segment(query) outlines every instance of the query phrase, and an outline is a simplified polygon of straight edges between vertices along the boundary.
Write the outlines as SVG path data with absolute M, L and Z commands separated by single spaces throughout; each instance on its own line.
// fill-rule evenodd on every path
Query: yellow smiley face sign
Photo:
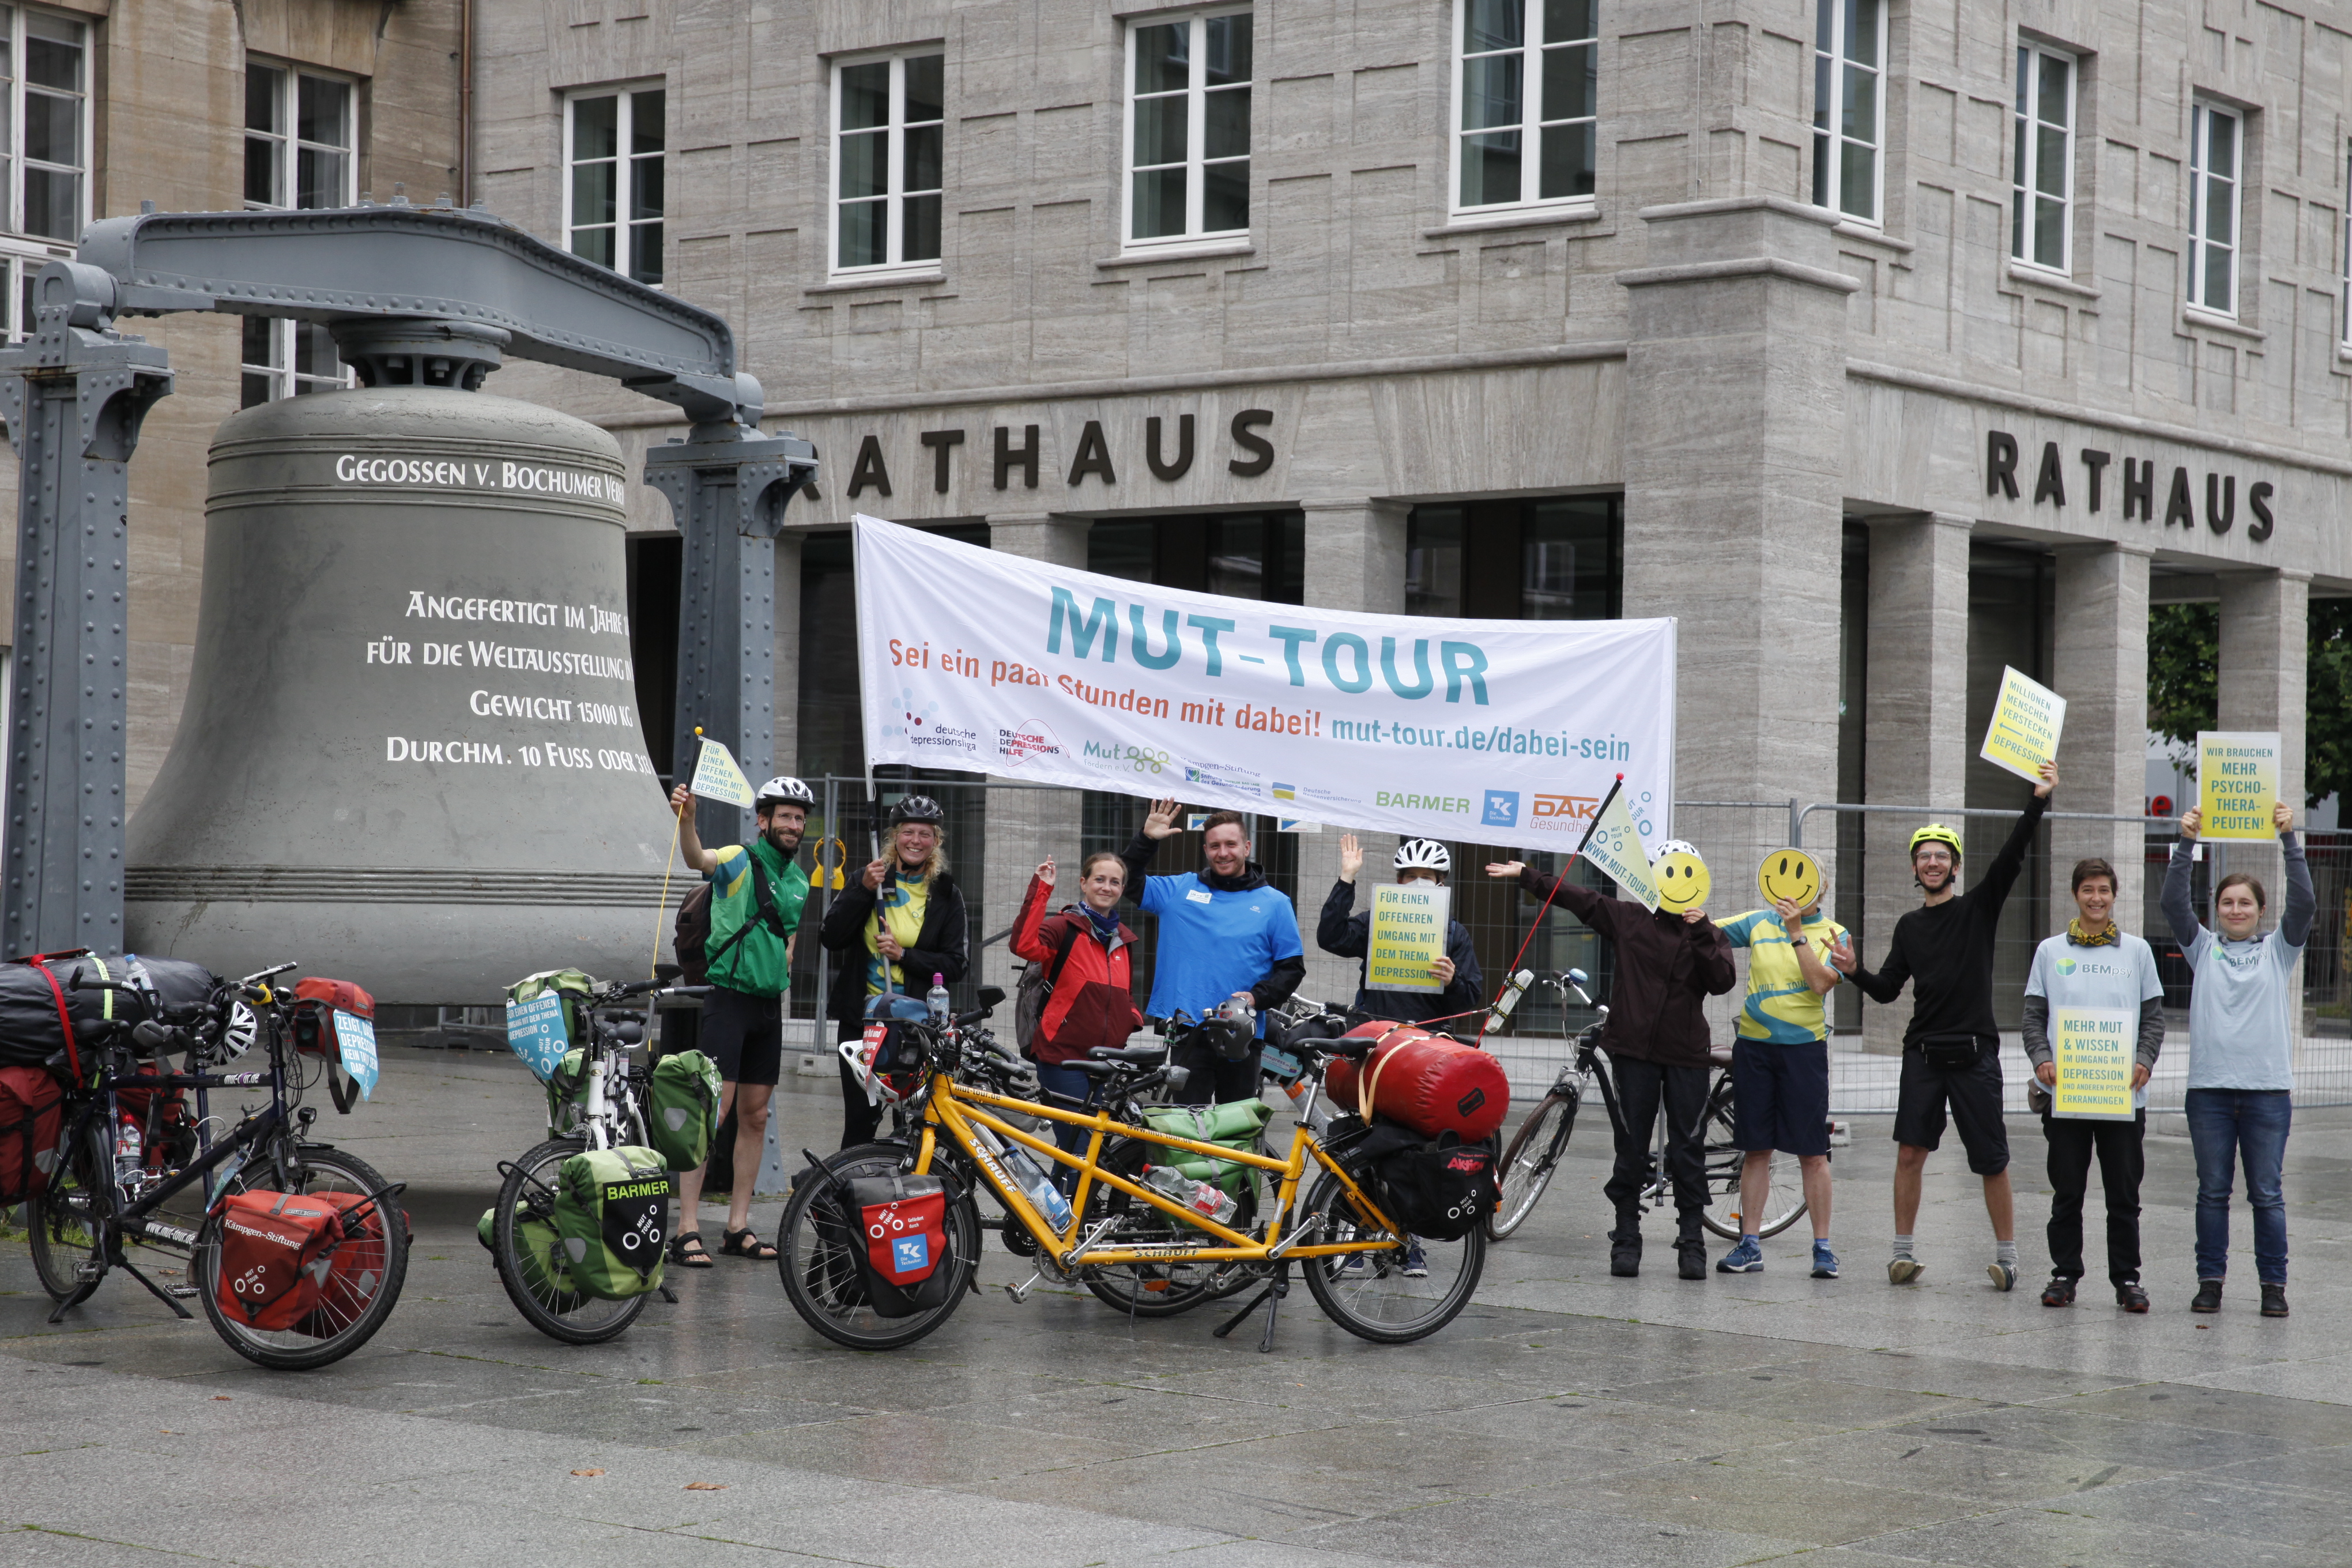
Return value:
M 1790 847 L 1770 852 L 1759 866 L 1759 887 L 1769 905 L 1786 899 L 1801 910 L 1810 908 L 1822 893 L 1824 882 L 1818 863 L 1804 850 Z
M 1685 847 L 1667 849 L 1652 866 L 1661 909 L 1678 914 L 1704 908 L 1711 891 L 1711 875 L 1699 855 Z

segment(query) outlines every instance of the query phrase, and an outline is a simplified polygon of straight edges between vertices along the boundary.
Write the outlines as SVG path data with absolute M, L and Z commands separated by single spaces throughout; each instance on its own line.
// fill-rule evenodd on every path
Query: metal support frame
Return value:
M 679 616 L 679 721 L 688 733 L 697 721 L 761 773 L 772 760 L 773 542 L 788 502 L 817 471 L 814 447 L 792 437 L 762 434 L 763 390 L 736 365 L 734 336 L 723 318 L 551 246 L 483 211 L 398 204 L 311 211 L 144 215 L 100 221 L 84 232 L 76 261 L 50 261 L 35 282 L 37 332 L 0 353 L 0 414 L 21 460 L 15 649 L 0 951 L 19 953 L 82 946 L 119 952 L 122 938 L 127 662 L 128 466 L 147 409 L 173 388 L 165 351 L 114 328 L 116 317 L 206 310 L 324 323 L 363 383 L 476 389 L 506 354 L 601 375 L 682 408 L 694 422 L 692 436 L 650 453 L 645 478 L 670 500 L 688 546 Z M 719 830 L 724 815 L 705 813 L 706 833 Z

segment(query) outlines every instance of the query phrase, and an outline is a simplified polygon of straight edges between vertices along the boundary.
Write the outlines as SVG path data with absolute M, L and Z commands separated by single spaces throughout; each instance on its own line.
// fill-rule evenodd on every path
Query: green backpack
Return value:
M 549 1137 L 562 1138 L 576 1133 L 585 1108 L 588 1085 L 583 1049 L 576 1047 L 566 1054 L 551 1073 L 544 1087 L 547 1100 Z
M 1253 1099 L 1207 1106 L 1153 1106 L 1143 1109 L 1144 1123 L 1156 1131 L 1248 1152 L 1256 1152 L 1260 1133 L 1272 1116 L 1272 1107 L 1263 1100 Z M 1236 1196 L 1249 1189 L 1255 1173 L 1252 1166 L 1159 1145 L 1146 1145 L 1146 1160 L 1154 1164 L 1164 1163 L 1197 1181 L 1212 1182 Z
M 649 1077 L 647 1136 L 652 1146 L 664 1156 L 672 1171 L 696 1170 L 708 1162 L 719 1116 L 721 1079 L 716 1065 L 700 1051 L 679 1051 L 665 1057 L 654 1064 Z
M 552 1313 L 566 1314 L 576 1310 L 583 1304 L 584 1297 L 573 1289 L 562 1257 L 560 1238 L 552 1223 L 529 1216 L 526 1205 L 517 1205 L 516 1242 L 521 1259 L 522 1282 L 529 1292 Z M 485 1211 L 478 1224 L 478 1237 L 484 1249 L 495 1252 L 493 1237 L 496 1207 Z
M 657 1289 L 663 1279 L 668 1200 L 674 1186 L 661 1155 L 650 1148 L 625 1146 L 574 1154 L 560 1167 L 554 1217 L 571 1281 L 581 1292 L 599 1300 L 625 1300 Z

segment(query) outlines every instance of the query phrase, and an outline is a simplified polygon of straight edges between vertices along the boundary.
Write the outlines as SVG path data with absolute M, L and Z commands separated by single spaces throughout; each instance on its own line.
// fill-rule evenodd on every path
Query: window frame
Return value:
M 943 268 L 946 96 L 945 46 L 940 42 L 842 56 L 830 61 L 826 254 L 828 277 L 841 279 L 886 279 L 896 276 L 936 274 Z M 886 214 L 886 260 L 846 266 L 840 261 L 842 208 L 850 202 L 839 190 L 843 172 L 842 81 L 845 69 L 884 61 L 890 64 L 885 162 L 885 191 L 880 200 Z M 940 184 L 933 189 L 911 192 L 902 187 L 906 131 L 935 124 L 940 130 Z M 941 112 L 939 121 L 909 121 L 905 117 L 906 66 L 910 59 L 941 58 Z M 940 255 L 908 260 L 904 256 L 906 203 L 910 196 L 937 195 L 940 200 Z M 861 205 L 875 198 L 855 198 Z
M 1886 0 L 1877 0 L 1875 65 L 1861 66 L 1844 54 L 1851 14 L 1858 0 L 1818 0 L 1814 49 L 1816 98 L 1813 134 L 1814 177 L 1811 205 L 1836 215 L 1838 220 L 1883 230 L 1885 212 L 1887 59 L 1892 5 Z M 1848 69 L 1867 69 L 1876 80 L 1871 140 L 1865 144 L 1848 137 L 1842 128 Z M 1844 206 L 1843 148 L 1850 144 L 1868 146 L 1873 157 L 1869 215 L 1857 215 Z M 1820 13 L 1832 13 L 1831 48 L 1824 52 L 1820 44 Z M 1821 101 L 1821 88 L 1825 77 L 1832 94 L 1828 101 Z M 1824 168 L 1833 188 L 1825 194 L 1822 184 Z M 1831 155 L 1824 162 L 1822 146 L 1828 142 Z
M 1522 0 L 1522 41 L 1516 51 L 1535 64 L 1522 69 L 1522 111 L 1518 128 L 1523 142 L 1519 197 L 1514 201 L 1465 205 L 1462 197 L 1463 144 L 1467 136 L 1491 133 L 1498 127 L 1489 126 L 1472 131 L 1463 125 L 1466 32 L 1469 0 L 1454 0 L 1448 48 L 1450 69 L 1450 110 L 1447 132 L 1447 194 L 1449 216 L 1465 219 L 1531 212 L 1552 214 L 1591 212 L 1596 208 L 1597 192 L 1551 197 L 1528 195 L 1531 184 L 1540 191 L 1542 131 L 1546 125 L 1569 125 L 1589 121 L 1592 126 L 1594 174 L 1597 188 L 1599 156 L 1597 79 L 1592 116 L 1568 116 L 1547 121 L 1542 114 L 1540 58 L 1547 47 L 1591 47 L 1594 52 L 1597 77 L 1601 0 L 1592 3 L 1594 33 L 1588 38 L 1547 45 L 1541 37 L 1541 0 Z M 1507 51 L 1485 51 L 1480 58 Z
M 285 199 L 264 201 L 247 195 L 243 208 L 251 211 L 320 210 L 299 207 L 299 153 L 304 146 L 326 148 L 343 153 L 343 174 L 332 205 L 353 205 L 357 199 L 362 79 L 267 55 L 248 55 L 245 61 L 245 100 L 249 110 L 253 71 L 257 68 L 278 73 L 274 89 L 279 130 L 261 132 L 249 125 L 249 112 L 240 131 L 244 142 L 270 139 L 280 148 L 273 195 Z M 263 323 L 268 333 L 267 359 L 259 363 L 247 357 L 243 333 L 240 338 L 240 397 L 247 379 L 262 378 L 267 384 L 263 403 L 318 391 L 348 388 L 357 384 L 351 369 L 337 358 L 335 374 L 324 374 L 297 369 L 298 341 L 307 324 L 287 318 L 250 317 L 244 321 Z M 300 83 L 305 77 L 345 88 L 341 145 L 307 141 L 299 135 Z
M 634 229 L 648 226 L 660 227 L 661 278 L 636 280 L 656 289 L 665 288 L 668 253 L 667 228 L 668 127 L 667 77 L 655 77 L 566 89 L 562 95 L 560 181 L 560 247 L 575 256 L 573 210 L 576 107 L 583 102 L 604 98 L 617 99 L 614 161 L 617 175 L 613 222 L 586 226 L 612 230 L 614 245 L 614 271 L 634 279 Z M 635 99 L 646 92 L 660 92 L 664 98 L 662 146 L 650 155 L 633 152 Z M 645 161 L 660 162 L 662 168 L 662 211 L 650 219 L 635 218 L 636 165 Z
M 80 237 L 91 222 L 94 146 L 94 17 L 80 14 L 11 3 L 5 25 L 10 67 L 5 80 L 6 101 L 4 109 L 8 148 L 0 174 L 0 337 L 10 342 L 21 341 L 35 329 L 30 296 L 33 280 L 49 259 L 74 258 Z M 27 89 L 24 70 L 27 20 L 35 14 L 80 27 L 81 86 L 73 95 L 79 104 L 78 156 L 79 202 L 73 236 L 63 237 L 33 234 L 24 226 L 26 97 Z
M 2352 349 L 2352 142 L 2347 142 L 2345 152 L 2346 199 L 2340 224 L 2342 323 L 2339 342 L 2348 349 Z
M 1238 159 L 1220 157 L 1215 163 L 1243 162 L 1251 164 L 1249 179 L 1255 181 L 1259 153 L 1255 134 L 1259 104 L 1255 4 L 1225 4 L 1189 10 L 1136 16 L 1125 19 L 1122 52 L 1120 195 L 1120 248 L 1125 254 L 1148 253 L 1176 248 L 1230 246 L 1246 242 L 1259 214 L 1259 203 L 1249 200 L 1249 219 L 1239 228 L 1202 229 L 1205 191 L 1205 112 L 1207 58 L 1205 26 L 1210 20 L 1231 16 L 1251 16 L 1251 74 L 1244 84 L 1250 94 L 1248 151 Z M 1135 153 L 1137 46 L 1143 29 L 1181 23 L 1192 29 L 1192 69 L 1185 91 L 1187 111 L 1184 169 L 1186 173 L 1186 226 L 1181 234 L 1138 237 L 1134 232 L 1136 173 Z
M 2249 113 L 2234 106 L 2199 94 L 2191 97 L 2186 184 L 2189 205 L 2186 235 L 2188 253 L 2184 281 L 2184 309 L 2232 322 L 2239 319 L 2244 276 L 2243 194 L 2247 176 Z M 2211 123 L 2215 115 L 2228 119 L 2235 129 L 2232 170 L 2229 176 L 2231 237 L 2220 246 L 2231 261 L 2228 306 L 2212 305 L 2204 300 L 2210 250 L 2216 245 L 2200 228 L 2208 207 L 2205 186 L 2215 178 L 2210 167 Z
M 2074 265 L 2073 230 L 2077 205 L 2076 177 L 2083 54 L 2021 36 L 2016 47 L 2018 74 L 2012 103 L 2011 264 L 2041 273 L 2072 279 Z M 2045 58 L 2063 62 L 2067 72 L 2063 131 L 2065 152 L 2059 235 L 2060 260 L 2055 265 L 2036 259 L 2029 235 L 2038 241 L 2041 230 L 2037 211 L 2041 169 L 2039 136 L 2027 136 L 2027 127 L 2042 125 L 2041 69 L 2027 70 Z M 2031 103 L 2015 101 L 2028 97 L 2028 82 L 2032 84 Z

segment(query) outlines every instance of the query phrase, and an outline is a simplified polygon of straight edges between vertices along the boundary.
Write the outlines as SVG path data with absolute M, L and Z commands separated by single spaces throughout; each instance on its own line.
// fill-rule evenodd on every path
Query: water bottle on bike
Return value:
M 1057 1231 L 1066 1227 L 1073 1213 L 1070 1203 L 1052 1179 L 1022 1147 L 1003 1143 L 987 1127 L 975 1125 L 973 1130 L 982 1142 L 999 1159 L 1022 1192 Z
M 934 973 L 932 985 L 927 994 L 926 1001 L 929 1020 L 936 1026 L 945 1028 L 951 1022 L 951 1007 L 950 994 L 941 973 Z
M 1169 1166 L 1146 1166 L 1142 1181 L 1177 1203 L 1221 1225 L 1231 1221 L 1239 1207 L 1234 1197 L 1212 1183 L 1202 1182 Z

